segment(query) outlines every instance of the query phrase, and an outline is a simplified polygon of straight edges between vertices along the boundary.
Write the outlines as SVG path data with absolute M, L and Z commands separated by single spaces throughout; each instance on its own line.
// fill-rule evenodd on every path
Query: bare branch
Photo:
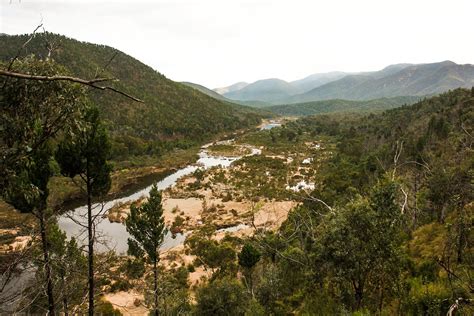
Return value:
M 405 209 L 408 201 L 408 195 L 403 188 L 404 187 L 400 187 L 401 190 L 404 195 L 404 201 L 402 206 L 401 207 L 401 214 L 404 214 L 405 213 Z
M 13 78 L 29 80 L 46 81 L 66 81 L 73 82 L 81 84 L 92 87 L 96 89 L 103 90 L 109 90 L 122 95 L 132 100 L 140 103 L 144 103 L 144 101 L 117 89 L 109 86 L 99 86 L 95 84 L 107 81 L 117 80 L 116 79 L 104 78 L 99 78 L 88 80 L 83 79 L 69 76 L 63 76 L 59 75 L 51 76 L 33 75 L 2 70 L 0 70 L 0 76 L 12 77 Z
M 97 69 L 95 77 L 96 78 L 101 74 L 106 71 L 106 70 L 108 67 L 112 62 L 118 54 L 119 53 L 118 49 L 112 56 L 109 60 L 100 71 L 100 73 L 98 69 Z
M 36 35 L 37 30 L 43 27 L 42 19 L 39 25 L 38 25 L 32 33 L 30 37 L 19 49 L 17 53 L 14 57 L 10 62 L 8 68 L 7 66 L 7 71 L 10 71 L 14 63 L 18 58 L 20 55 L 22 51 Z

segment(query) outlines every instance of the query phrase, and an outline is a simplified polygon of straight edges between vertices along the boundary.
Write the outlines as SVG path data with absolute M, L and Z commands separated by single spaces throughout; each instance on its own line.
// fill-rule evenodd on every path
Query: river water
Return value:
M 102 204 L 97 203 L 93 205 L 93 215 L 97 215 L 96 234 L 98 241 L 95 248 L 100 252 L 110 250 L 114 250 L 119 254 L 125 254 L 128 248 L 127 241 L 129 237 L 124 224 L 110 222 L 108 218 L 104 218 L 100 215 L 105 213 L 116 204 L 135 201 L 143 197 L 148 197 L 151 185 L 128 196 L 108 201 Z M 190 165 L 177 171 L 158 182 L 157 186 L 159 190 L 164 190 L 175 185 L 178 179 L 184 176 L 191 174 L 199 168 L 207 169 L 212 167 L 219 166 L 225 168 L 231 165 L 231 163 L 242 157 L 212 156 L 207 153 L 206 148 L 210 145 L 205 145 L 199 154 L 199 158 L 194 165 Z M 79 244 L 85 245 L 87 242 L 87 233 L 84 226 L 87 222 L 87 206 L 85 205 L 70 211 L 58 218 L 58 224 L 61 229 L 66 232 L 67 236 L 76 238 Z M 161 250 L 166 250 L 182 244 L 187 236 L 178 233 L 175 237 L 168 233 L 165 237 L 162 245 Z M 260 150 L 255 148 L 251 148 L 251 155 L 261 154 Z

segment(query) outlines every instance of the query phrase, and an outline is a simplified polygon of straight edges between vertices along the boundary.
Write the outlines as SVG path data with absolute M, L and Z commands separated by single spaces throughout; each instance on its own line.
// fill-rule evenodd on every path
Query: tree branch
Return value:
M 109 90 L 122 95 L 132 100 L 140 103 L 144 103 L 144 101 L 117 89 L 109 86 L 99 86 L 95 84 L 107 81 L 117 80 L 116 79 L 104 78 L 99 78 L 88 80 L 83 79 L 69 76 L 63 76 L 59 75 L 51 76 L 33 75 L 21 73 L 14 72 L 6 70 L 0 70 L 0 76 L 12 77 L 13 78 L 29 80 L 46 81 L 66 81 L 73 82 L 81 84 L 101 90 Z

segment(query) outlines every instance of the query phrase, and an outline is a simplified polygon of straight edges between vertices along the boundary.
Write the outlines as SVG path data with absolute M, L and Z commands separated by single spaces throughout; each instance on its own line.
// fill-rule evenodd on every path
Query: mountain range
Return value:
M 388 66 L 379 71 L 353 73 L 335 72 L 312 75 L 300 80 L 289 82 L 276 78 L 260 80 L 247 85 L 240 89 L 234 89 L 222 94 L 227 98 L 234 100 L 257 100 L 275 104 L 290 104 L 334 99 L 357 100 L 366 100 L 404 96 L 427 96 L 437 94 L 460 87 L 469 88 L 474 85 L 474 65 L 469 64 L 461 65 L 448 60 L 439 63 L 419 64 L 396 64 Z M 213 91 L 226 91 L 225 88 L 218 88 Z

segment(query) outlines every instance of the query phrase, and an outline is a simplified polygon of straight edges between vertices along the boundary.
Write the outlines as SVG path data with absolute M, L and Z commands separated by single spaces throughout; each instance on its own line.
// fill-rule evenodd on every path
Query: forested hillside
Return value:
M 385 98 L 363 101 L 355 101 L 338 99 L 317 101 L 312 102 L 270 106 L 266 109 L 277 114 L 287 116 L 304 116 L 328 113 L 334 113 L 347 112 L 360 113 L 378 111 L 390 109 L 404 105 L 411 104 L 420 100 L 420 97 L 395 97 L 391 98 Z
M 175 147 L 184 147 L 201 142 L 218 133 L 251 126 L 259 123 L 259 115 L 248 108 L 219 101 L 194 89 L 172 81 L 143 63 L 111 47 L 77 41 L 60 35 L 46 33 L 36 35 L 19 56 L 33 54 L 40 58 L 50 57 L 60 64 L 65 66 L 72 75 L 88 79 L 98 76 L 119 79 L 111 84 L 118 89 L 143 100 L 145 103 L 137 103 L 117 94 L 98 91 L 90 91 L 91 98 L 99 107 L 105 119 L 113 141 L 114 159 L 131 155 L 156 154 Z M 28 39 L 28 35 L 16 36 L 1 35 L 0 60 L 6 63 L 13 57 Z
M 265 236 L 265 242 L 279 249 L 264 264 L 261 271 L 273 271 L 272 276 L 261 272 L 259 296 L 271 281 L 279 285 L 271 289 L 272 296 L 262 296 L 270 310 L 277 313 L 296 311 L 312 314 L 339 314 L 345 310 L 360 311 L 372 314 L 445 315 L 451 307 L 462 315 L 472 315 L 474 252 L 473 157 L 474 91 L 459 89 L 418 103 L 360 119 L 349 116 L 320 116 L 304 118 L 286 127 L 304 133 L 308 132 L 317 137 L 328 134 L 338 142 L 333 156 L 320 170 L 317 188 L 300 208 L 295 209 L 278 234 Z

